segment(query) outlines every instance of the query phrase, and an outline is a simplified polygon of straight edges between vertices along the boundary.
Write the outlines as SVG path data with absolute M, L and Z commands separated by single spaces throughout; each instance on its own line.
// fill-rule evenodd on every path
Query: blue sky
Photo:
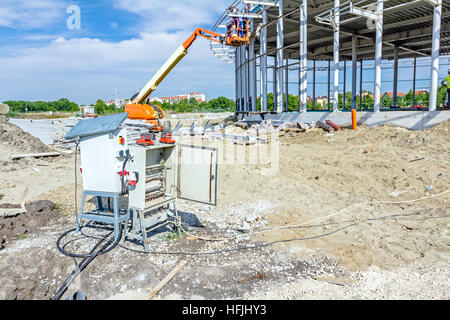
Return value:
M 33 0 L 0 0 L 0 101 L 11 100 L 52 100 L 66 97 L 80 104 L 89 104 L 98 99 L 113 99 L 116 89 L 120 97 L 128 98 L 142 87 L 165 61 L 190 35 L 198 27 L 210 28 L 227 6 L 229 0 L 215 0 L 213 6 L 210 1 L 202 0 L 185 1 L 181 0 L 103 0 L 99 1 Z M 209 42 L 201 37 L 191 48 L 189 53 L 177 66 L 152 95 L 162 96 L 193 92 L 204 92 L 210 99 L 221 95 L 234 97 L 234 66 L 218 60 L 209 49 Z M 67 29 L 66 20 L 72 15 L 65 11 L 71 5 L 78 5 L 81 12 L 81 29 Z
M 210 28 L 231 1 L 227 0 L 170 0 L 101 0 L 97 1 L 39 0 L 0 0 L 0 101 L 11 100 L 54 100 L 65 97 L 80 104 L 91 104 L 99 98 L 107 100 L 114 98 L 115 92 L 122 98 L 128 98 L 142 87 L 179 45 L 198 27 Z M 165 96 L 193 92 L 203 92 L 210 99 L 221 95 L 234 98 L 234 66 L 218 60 L 209 49 L 209 42 L 201 37 L 191 48 L 189 53 L 159 86 L 152 96 Z M 81 12 L 81 29 L 67 29 L 66 21 L 72 15 L 65 10 L 72 5 L 77 5 Z M 392 91 L 392 71 L 383 71 L 383 91 Z M 400 79 L 411 79 L 412 69 L 405 68 L 400 71 Z M 429 68 L 419 68 L 417 78 L 429 79 Z M 407 91 L 412 87 L 411 81 L 402 81 L 398 90 Z M 327 72 L 317 72 L 317 82 L 327 82 Z M 326 85 L 317 85 L 316 95 L 326 95 Z M 429 81 L 422 81 L 417 84 L 416 89 L 428 89 Z M 298 77 L 296 72 L 289 72 L 290 81 L 296 82 Z M 373 71 L 366 71 L 365 76 L 367 81 L 373 80 Z M 347 91 L 351 86 L 350 68 L 347 72 Z M 364 83 L 364 89 L 373 90 L 373 83 Z M 289 91 L 296 94 L 297 85 L 291 84 Z M 440 69 L 440 78 L 446 74 L 446 65 Z M 312 86 L 308 86 L 308 94 L 312 95 Z

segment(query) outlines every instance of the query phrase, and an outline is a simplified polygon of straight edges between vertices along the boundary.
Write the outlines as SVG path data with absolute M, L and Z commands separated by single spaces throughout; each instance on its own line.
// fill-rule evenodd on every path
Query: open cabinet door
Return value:
M 218 160 L 218 152 L 216 148 L 212 148 L 200 146 L 188 145 L 178 145 L 178 197 L 183 199 L 214 205 L 216 205 L 217 201 L 217 182 Z

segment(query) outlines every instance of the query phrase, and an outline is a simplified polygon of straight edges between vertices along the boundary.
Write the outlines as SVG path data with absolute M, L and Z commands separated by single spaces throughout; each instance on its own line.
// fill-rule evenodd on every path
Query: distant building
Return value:
M 316 98 L 316 105 L 319 105 L 324 106 L 328 104 L 328 97 L 326 96 L 320 96 Z
M 425 90 L 418 90 L 420 91 L 415 91 L 415 94 L 416 96 L 421 94 L 425 94 L 429 91 Z
M 95 109 L 94 106 L 80 106 L 80 112 L 83 114 L 91 113 L 95 113 Z
M 199 103 L 206 101 L 206 97 L 204 94 L 198 93 L 190 93 L 186 95 L 180 95 L 169 97 L 163 97 L 157 98 L 159 97 L 153 97 L 149 99 L 152 101 L 157 101 L 163 103 L 176 103 L 184 99 L 189 100 L 193 98 Z
M 123 108 L 125 105 L 130 103 L 130 100 L 128 99 L 125 100 L 121 99 L 119 100 L 118 101 L 118 106 L 115 107 L 119 108 Z M 105 101 L 105 104 L 108 106 L 117 104 L 116 103 L 116 101 L 114 100 L 108 100 L 110 101 Z
M 397 93 L 397 97 L 402 98 L 403 98 L 407 95 L 404 92 L 400 91 L 398 92 Z M 394 93 L 392 92 L 388 92 L 390 91 L 384 93 L 384 95 L 386 95 L 390 97 L 391 98 L 395 97 L 394 96 Z

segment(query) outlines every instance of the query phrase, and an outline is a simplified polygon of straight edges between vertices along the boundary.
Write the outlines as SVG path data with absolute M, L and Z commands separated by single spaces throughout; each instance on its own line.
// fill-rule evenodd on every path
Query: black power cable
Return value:
M 346 223 L 350 224 L 329 232 L 318 235 L 305 237 L 280 240 L 249 246 L 205 252 L 186 252 L 180 251 L 176 252 L 152 251 L 145 251 L 133 249 L 120 244 L 116 245 L 119 247 L 136 253 L 149 254 L 172 255 L 191 255 L 191 256 L 219 254 L 232 252 L 258 249 L 270 246 L 279 243 L 283 243 L 295 241 L 301 241 L 317 239 L 334 234 L 351 227 L 371 221 L 394 219 L 404 219 L 413 216 L 419 216 L 426 210 L 419 210 L 421 211 L 405 214 L 399 214 L 389 215 L 373 218 L 369 218 L 359 221 L 348 221 L 329 223 L 307 226 L 294 226 L 289 228 L 314 228 L 331 225 L 336 225 Z M 450 217 L 450 215 L 443 215 L 441 216 L 432 216 L 419 218 L 419 220 L 446 218 Z M 99 237 L 84 234 L 81 230 L 82 234 L 88 238 L 99 239 Z
M 81 273 L 97 256 L 105 254 L 111 251 L 118 245 L 122 235 L 122 227 L 120 231 L 120 237 L 115 241 L 111 239 L 106 242 L 99 250 L 95 251 L 100 245 L 104 241 L 110 236 L 112 235 L 113 231 L 101 238 L 91 250 L 88 254 L 77 254 L 69 252 L 64 249 L 60 245 L 61 240 L 70 233 L 76 230 L 75 228 L 67 231 L 60 236 L 57 241 L 57 247 L 60 252 L 65 255 L 74 258 L 83 258 L 83 260 L 78 264 L 72 272 L 66 279 L 56 293 L 53 295 L 52 300 L 58 300 L 64 293 L 79 273 Z

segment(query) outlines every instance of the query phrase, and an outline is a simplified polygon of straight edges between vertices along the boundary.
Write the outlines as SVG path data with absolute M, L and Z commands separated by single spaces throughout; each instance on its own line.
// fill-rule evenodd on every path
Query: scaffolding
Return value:
M 296 84 L 299 88 L 295 92 L 298 97 L 298 112 L 306 112 L 308 103 L 308 87 L 312 93 L 312 109 L 316 110 L 316 72 L 327 71 L 327 110 L 336 112 L 346 108 L 362 109 L 363 86 L 368 83 L 369 77 L 364 71 L 373 68 L 373 112 L 379 112 L 382 107 L 382 72 L 389 63 L 393 71 L 393 80 L 383 81 L 392 83 L 393 100 L 392 108 L 398 108 L 398 94 L 399 70 L 403 60 L 413 64 L 413 107 L 415 106 L 417 61 L 423 58 L 429 59 L 429 96 L 428 111 L 437 111 L 437 94 L 439 79 L 439 66 L 449 62 L 441 57 L 450 54 L 450 1 L 436 0 L 308 0 L 234 0 L 214 25 L 213 32 L 227 26 L 223 22 L 232 17 L 247 17 L 251 24 L 250 43 L 237 49 L 211 43 L 211 51 L 223 61 L 235 64 L 236 113 L 268 112 L 268 91 L 271 83 L 273 94 L 273 112 L 280 113 L 287 111 L 290 85 Z M 348 69 L 351 74 L 351 101 L 348 105 L 345 98 Z M 339 106 L 339 96 L 343 89 L 344 96 L 343 108 Z M 298 74 L 296 82 L 290 82 L 292 70 Z M 269 70 L 272 74 L 272 81 L 269 81 Z

